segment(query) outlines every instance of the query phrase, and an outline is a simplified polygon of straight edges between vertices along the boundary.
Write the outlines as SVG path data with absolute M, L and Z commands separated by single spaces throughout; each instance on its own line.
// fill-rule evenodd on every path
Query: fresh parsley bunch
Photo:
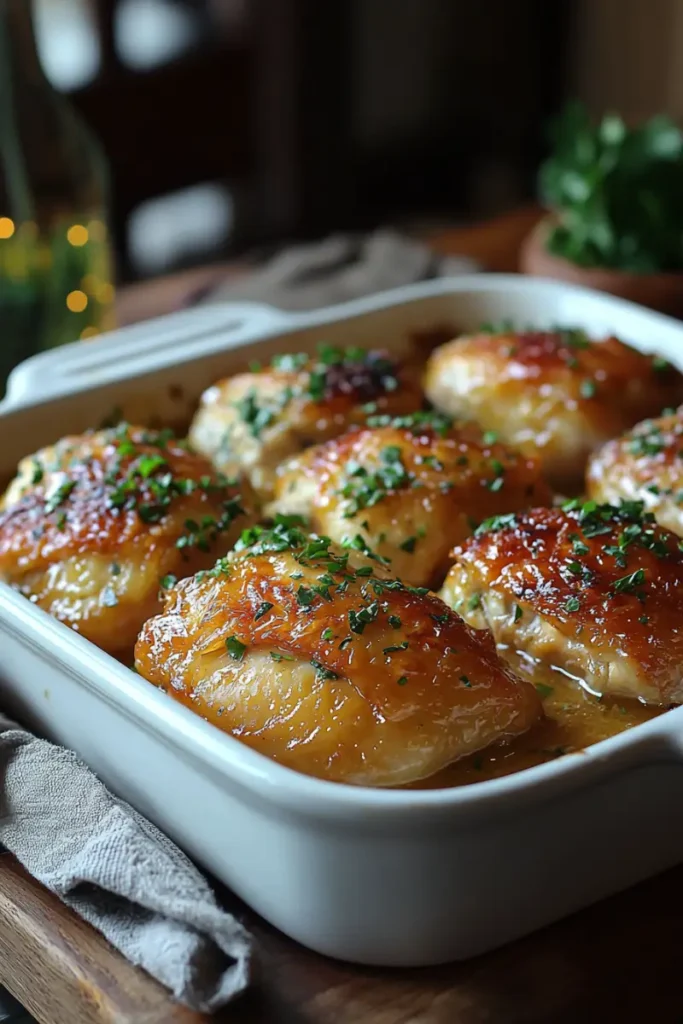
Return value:
M 553 153 L 540 170 L 540 188 L 543 200 L 553 212 L 557 222 L 549 234 L 547 247 L 550 252 L 581 266 L 609 268 L 638 273 L 672 272 L 683 270 L 683 132 L 666 116 L 658 116 L 636 128 L 629 128 L 619 116 L 608 114 L 595 126 L 582 105 L 574 103 L 568 107 L 552 128 Z

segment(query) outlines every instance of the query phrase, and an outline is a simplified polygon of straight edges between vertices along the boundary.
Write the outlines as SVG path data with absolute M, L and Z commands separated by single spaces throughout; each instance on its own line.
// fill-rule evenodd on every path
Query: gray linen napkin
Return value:
M 248 987 L 252 962 L 250 937 L 235 918 L 218 907 L 208 883 L 179 850 L 151 824 L 109 792 L 73 753 L 34 737 L 0 716 L 0 842 L 19 859 L 27 871 L 101 932 L 131 962 L 142 967 L 191 1008 L 211 1013 Z M 256 271 L 195 299 L 214 302 L 251 299 L 293 310 L 331 304 L 421 280 L 478 270 L 477 264 L 464 257 L 440 257 L 421 244 L 386 230 L 364 237 L 340 236 L 287 250 Z
M 366 236 L 336 235 L 319 242 L 294 246 L 285 250 L 249 275 L 230 279 L 197 297 L 200 301 L 208 303 L 231 301 L 263 301 L 273 306 L 292 311 L 312 309 L 323 305 L 332 305 L 404 285 L 430 279 L 472 273 L 481 269 L 480 265 L 466 256 L 440 256 L 423 244 L 387 229 L 383 229 Z
M 176 998 L 195 1010 L 211 1013 L 241 993 L 249 985 L 252 951 L 251 938 L 236 918 L 220 909 L 206 880 L 173 843 L 123 801 L 116 799 L 73 752 L 34 737 L 0 715 L 0 843 L 20 861 L 27 871 L 103 934 L 131 963 L 141 967 L 173 992 Z

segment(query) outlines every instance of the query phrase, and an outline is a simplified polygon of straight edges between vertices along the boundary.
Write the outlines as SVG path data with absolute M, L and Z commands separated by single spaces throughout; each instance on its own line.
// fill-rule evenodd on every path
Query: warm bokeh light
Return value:
M 84 225 L 77 224 L 70 227 L 67 232 L 67 239 L 72 246 L 76 247 L 80 247 L 86 244 L 89 239 L 89 234 L 88 230 Z
M 0 239 L 6 239 L 11 238 L 15 231 L 15 225 L 12 219 L 5 217 L 0 217 Z
M 88 297 L 82 290 L 74 290 L 67 295 L 66 304 L 70 311 L 76 313 L 80 313 L 84 311 L 88 304 Z
M 86 340 L 91 339 L 99 335 L 101 332 L 99 329 L 93 326 L 87 326 L 80 334 L 80 340 Z
M 108 282 L 103 282 L 97 290 L 96 295 L 97 298 L 100 303 L 106 305 L 114 301 L 114 288 L 112 284 Z

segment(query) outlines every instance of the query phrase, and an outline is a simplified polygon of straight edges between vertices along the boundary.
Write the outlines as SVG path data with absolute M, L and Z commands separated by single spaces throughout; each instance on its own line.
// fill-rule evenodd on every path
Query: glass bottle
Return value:
M 30 0 L 0 0 L 0 394 L 11 367 L 34 353 L 81 338 L 89 338 L 112 325 L 113 296 L 112 264 L 106 220 L 107 192 L 106 166 L 98 145 L 66 99 L 54 90 L 43 73 L 37 51 Z

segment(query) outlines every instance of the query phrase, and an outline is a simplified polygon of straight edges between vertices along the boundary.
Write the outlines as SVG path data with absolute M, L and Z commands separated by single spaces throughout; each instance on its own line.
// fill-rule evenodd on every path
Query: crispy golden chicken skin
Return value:
M 376 412 L 400 413 L 414 410 L 424 401 L 416 373 L 407 366 L 399 366 L 384 352 L 352 348 L 344 349 L 322 346 L 314 358 L 302 353 L 276 357 L 269 366 L 257 371 L 239 374 L 221 381 L 205 392 L 190 431 L 192 445 L 225 473 L 245 472 L 257 492 L 265 498 L 271 498 L 275 469 L 280 462 L 308 447 L 344 432 L 351 425 L 365 422 L 369 408 Z
M 166 593 L 164 613 L 145 623 L 136 647 L 136 671 L 222 729 L 287 766 L 324 779 L 370 786 L 400 785 L 429 776 L 457 758 L 524 732 L 543 714 L 534 688 L 511 677 L 499 662 L 489 640 L 477 638 L 436 596 L 392 580 L 378 564 L 362 554 L 331 546 L 330 540 L 306 535 L 282 517 L 272 530 L 252 529 L 232 556 L 219 562 L 214 569 L 181 582 Z
M 591 456 L 588 464 L 586 486 L 588 495 L 598 501 L 618 503 L 622 500 L 640 500 L 659 524 L 683 537 L 683 408 L 675 412 L 656 419 L 644 421 L 623 437 L 609 442 Z
M 537 461 L 513 451 L 471 427 L 455 429 L 444 417 L 425 412 L 406 416 L 370 418 L 370 423 L 386 424 L 347 433 L 286 461 L 278 470 L 271 512 L 306 515 L 316 532 L 329 536 L 337 543 L 359 535 L 374 552 L 389 562 L 392 574 L 413 585 L 439 587 L 447 571 L 452 547 L 471 534 L 476 524 L 495 514 L 552 502 L 552 494 L 540 477 Z
M 436 350 L 428 361 L 425 380 L 426 394 L 437 408 L 450 415 L 477 421 L 485 428 L 497 431 L 502 441 L 541 456 L 545 476 L 554 487 L 571 494 L 581 489 L 589 452 L 639 421 L 683 400 L 683 376 L 665 360 L 641 353 L 613 337 L 593 341 L 581 330 L 558 330 L 554 331 L 483 333 L 457 339 Z
M 638 502 L 624 503 L 618 507 L 577 501 L 556 509 L 540 509 L 501 517 L 481 526 L 479 533 L 454 551 L 455 562 L 440 594 L 473 627 L 492 631 L 502 657 L 521 672 L 543 683 L 551 669 L 573 678 L 596 694 L 636 698 L 659 706 L 683 702 L 683 554 L 676 536 L 658 526 Z
M 0 513 L 0 579 L 17 587 L 25 596 L 108 652 L 129 658 L 142 623 L 160 609 L 160 581 L 169 574 L 184 576 L 208 566 L 236 540 L 248 519 L 239 489 L 212 469 L 205 459 L 189 452 L 166 433 L 122 425 L 115 429 L 66 438 L 23 461 L 5 496 Z

